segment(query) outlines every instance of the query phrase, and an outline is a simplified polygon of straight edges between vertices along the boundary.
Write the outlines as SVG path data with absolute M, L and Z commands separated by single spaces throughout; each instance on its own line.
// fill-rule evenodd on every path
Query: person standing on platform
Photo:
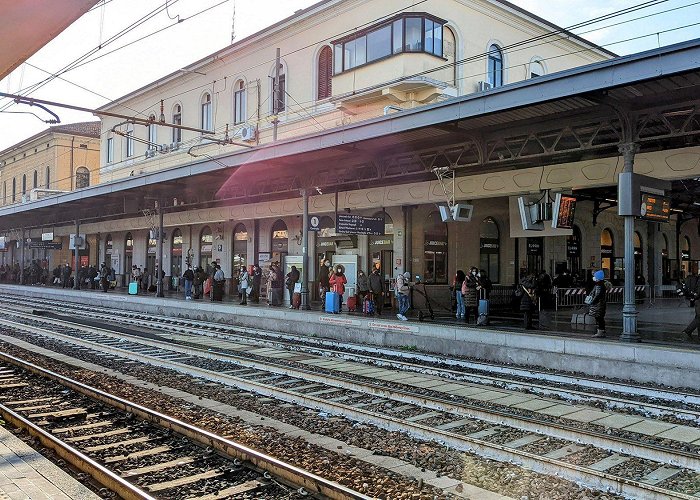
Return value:
M 526 330 L 534 329 L 533 324 L 533 313 L 537 308 L 538 302 L 536 290 L 537 288 L 536 278 L 532 273 L 522 278 L 516 291 L 516 295 L 520 295 L 520 304 L 519 308 L 523 315 L 523 325 Z
M 70 279 L 72 271 L 72 270 L 70 266 L 66 261 L 64 268 L 63 266 L 62 275 L 62 288 L 66 288 L 70 287 Z
M 605 319 L 607 299 L 607 288 L 603 270 L 598 270 L 593 275 L 594 284 L 590 294 L 586 297 L 585 302 L 588 306 L 588 313 L 596 319 L 597 329 L 593 337 L 598 338 L 602 338 L 606 337 L 606 330 Z
M 455 316 L 458 320 L 464 318 L 466 313 L 465 308 L 464 297 L 462 293 L 462 286 L 466 278 L 465 273 L 461 270 L 457 270 L 453 283 L 453 290 L 456 300 L 456 312 Z
M 399 306 L 399 311 L 397 314 L 397 318 L 403 321 L 408 321 L 406 314 L 410 306 L 410 300 L 409 296 L 410 292 L 410 280 L 411 276 L 410 272 L 407 271 L 402 274 L 399 274 L 396 279 L 395 292 Z
M 194 282 L 195 276 L 190 264 L 187 264 L 187 268 L 183 274 L 185 293 L 185 300 L 192 300 L 192 289 Z
M 384 281 L 382 278 L 380 269 L 377 267 L 375 267 L 372 272 L 369 278 L 369 288 L 373 295 L 375 304 L 375 308 L 377 315 L 381 315 L 383 303 L 384 303 L 383 295 L 384 289 Z
M 253 266 L 252 285 L 251 300 L 255 302 L 255 303 L 259 303 L 260 297 L 260 293 L 262 277 L 262 270 L 257 264 Z
M 212 294 L 212 301 L 222 301 L 223 299 L 225 280 L 225 276 L 223 271 L 220 265 L 216 264 L 214 267 L 214 271 L 212 287 L 213 287 Z
M 296 283 L 300 280 L 300 274 L 296 267 L 297 266 L 292 265 L 289 273 L 285 277 L 285 285 L 289 293 L 290 304 L 289 308 L 292 309 L 294 308 L 293 303 L 293 295 Z
M 331 264 L 329 260 L 323 258 L 319 271 L 319 292 L 321 300 L 322 306 L 322 310 L 325 310 L 325 298 L 326 292 L 330 291 L 330 285 L 329 281 Z
M 241 298 L 240 305 L 247 305 L 247 301 L 248 293 L 250 289 L 250 279 L 249 274 L 245 266 L 241 266 L 239 274 L 239 284 L 241 292 Z
M 683 333 L 687 336 L 688 340 L 693 340 L 693 331 L 697 329 L 700 336 L 700 276 L 693 274 L 688 277 L 683 285 L 679 290 L 679 294 L 686 297 L 690 301 L 689 304 L 694 310 L 695 314 L 693 320 L 683 329 Z
M 370 291 L 369 280 L 365 273 L 361 269 L 358 273 L 357 284 L 357 288 L 359 296 L 359 306 L 361 309 L 365 298 Z
M 479 281 L 477 276 L 478 272 L 477 268 L 472 267 L 468 275 L 466 275 L 461 289 L 464 299 L 464 319 L 466 323 L 469 323 L 470 313 L 474 312 L 475 322 L 478 318 L 478 302 L 479 298 L 478 293 Z
M 194 289 L 194 299 L 199 299 L 203 297 L 203 285 L 207 278 L 206 274 L 201 266 L 198 266 L 194 274 L 195 275 L 193 283 Z
M 339 313 L 342 309 L 343 301 L 343 295 L 345 291 L 345 286 L 347 283 L 347 279 L 344 273 L 344 267 L 338 265 L 334 272 L 332 270 L 329 279 L 329 283 L 331 290 L 339 294 L 340 298 L 340 304 Z

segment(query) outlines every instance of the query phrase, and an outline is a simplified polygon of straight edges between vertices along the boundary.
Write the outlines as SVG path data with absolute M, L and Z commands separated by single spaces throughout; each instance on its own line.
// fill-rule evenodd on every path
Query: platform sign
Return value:
M 336 223 L 336 234 L 367 235 L 383 235 L 385 230 L 385 219 L 383 216 L 373 217 L 368 217 L 352 214 L 342 213 L 338 213 Z
M 671 200 L 667 197 L 644 193 L 642 195 L 641 218 L 647 220 L 658 222 L 670 222 L 670 210 Z
M 308 226 L 308 230 L 310 231 L 319 232 L 321 228 L 320 227 L 320 219 L 319 217 L 315 215 L 310 215 L 312 216 L 309 216 Z
M 58 250 L 62 250 L 62 242 L 46 241 L 42 239 L 31 238 L 28 242 L 28 247 L 31 249 L 39 249 Z
M 42 233 L 42 238 L 41 236 L 42 241 L 53 241 L 54 239 L 54 233 L 52 232 L 45 232 L 47 233 Z
M 576 205 L 576 198 L 572 196 L 564 195 L 560 193 L 557 193 L 553 206 L 553 210 L 552 227 L 560 229 L 572 229 L 574 224 L 574 217 Z

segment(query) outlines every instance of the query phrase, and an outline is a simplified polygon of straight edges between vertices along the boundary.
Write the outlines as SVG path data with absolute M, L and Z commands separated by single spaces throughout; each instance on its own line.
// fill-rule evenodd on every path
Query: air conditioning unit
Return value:
M 174 142 L 170 144 L 170 149 L 171 151 L 175 151 L 179 149 L 181 145 L 181 142 Z
M 255 141 L 256 139 L 256 128 L 254 127 L 243 127 L 240 132 L 242 140 L 247 141 Z
M 145 158 L 151 158 L 155 156 L 156 152 L 156 150 L 154 149 L 147 149 L 145 152 Z
M 492 89 L 493 87 L 492 83 L 487 81 L 479 81 L 478 84 L 478 90 L 479 92 L 483 92 Z

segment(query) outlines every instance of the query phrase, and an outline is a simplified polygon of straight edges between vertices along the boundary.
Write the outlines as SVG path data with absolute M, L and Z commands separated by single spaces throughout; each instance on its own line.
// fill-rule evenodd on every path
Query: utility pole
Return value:
M 636 309 L 634 262 L 634 229 L 635 217 L 632 215 L 624 215 L 624 303 L 622 312 L 623 318 L 623 331 L 620 337 L 620 341 L 631 342 L 639 342 L 640 338 L 637 328 L 637 317 L 638 313 Z M 639 145 L 635 143 L 626 143 L 619 146 L 619 150 L 623 157 L 624 163 L 622 173 L 633 173 L 635 155 L 639 150 Z
M 309 301 L 309 296 L 308 283 L 309 271 L 308 267 L 309 263 L 308 235 L 309 229 L 308 221 L 309 215 L 308 208 L 309 202 L 308 189 L 302 189 L 301 192 L 303 200 L 302 242 L 302 262 L 301 285 L 301 310 L 310 310 Z
M 80 220 L 76 218 L 75 225 L 74 253 L 75 276 L 74 281 L 74 289 L 78 290 L 80 289 L 79 270 L 80 270 L 79 253 L 80 248 L 84 242 L 80 244 Z
M 163 233 L 164 229 L 163 220 L 163 208 L 160 202 L 157 202 L 157 208 L 159 224 L 157 238 L 157 290 L 156 297 L 164 297 L 163 284 L 163 275 L 164 271 L 163 266 Z
M 275 75 L 273 85 L 273 142 L 277 142 L 278 126 L 279 121 L 278 118 L 280 97 L 279 87 L 280 79 L 280 48 L 276 48 L 275 71 Z

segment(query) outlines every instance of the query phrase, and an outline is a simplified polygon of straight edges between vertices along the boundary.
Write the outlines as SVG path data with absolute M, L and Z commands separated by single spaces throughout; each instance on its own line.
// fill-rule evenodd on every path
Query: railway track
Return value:
M 400 429 L 422 438 L 441 441 L 461 449 L 472 450 L 489 457 L 518 463 L 532 469 L 576 480 L 605 491 L 613 491 L 637 498 L 692 498 L 696 492 L 683 485 L 694 484 L 698 469 L 697 452 L 658 443 L 643 443 L 636 439 L 583 429 L 581 425 L 542 421 L 539 415 L 522 411 L 518 414 L 484 408 L 472 402 L 482 393 L 482 403 L 490 399 L 475 387 L 442 380 L 422 377 L 412 381 L 405 373 L 278 348 L 267 348 L 219 338 L 204 339 L 199 335 L 199 343 L 210 346 L 202 349 L 181 343 L 193 343 L 193 336 L 179 320 L 164 320 L 181 332 L 165 331 L 161 337 L 147 338 L 111 332 L 50 319 L 37 318 L 11 311 L 4 311 L 4 326 L 20 329 L 128 360 L 135 360 L 176 370 L 280 399 L 371 422 L 388 429 Z M 143 318 L 132 318 L 145 327 Z M 362 372 L 376 379 L 368 382 Z M 515 404 L 518 394 L 509 395 Z M 211 351 L 215 344 L 219 352 Z
M 0 352 L 0 413 L 5 420 L 27 432 L 77 469 L 90 475 L 94 481 L 125 499 L 150 499 L 154 498 L 211 500 L 215 499 L 253 496 L 264 499 L 303 499 L 311 495 L 321 498 L 364 499 L 368 497 L 245 447 L 237 443 L 57 374 L 18 358 Z

